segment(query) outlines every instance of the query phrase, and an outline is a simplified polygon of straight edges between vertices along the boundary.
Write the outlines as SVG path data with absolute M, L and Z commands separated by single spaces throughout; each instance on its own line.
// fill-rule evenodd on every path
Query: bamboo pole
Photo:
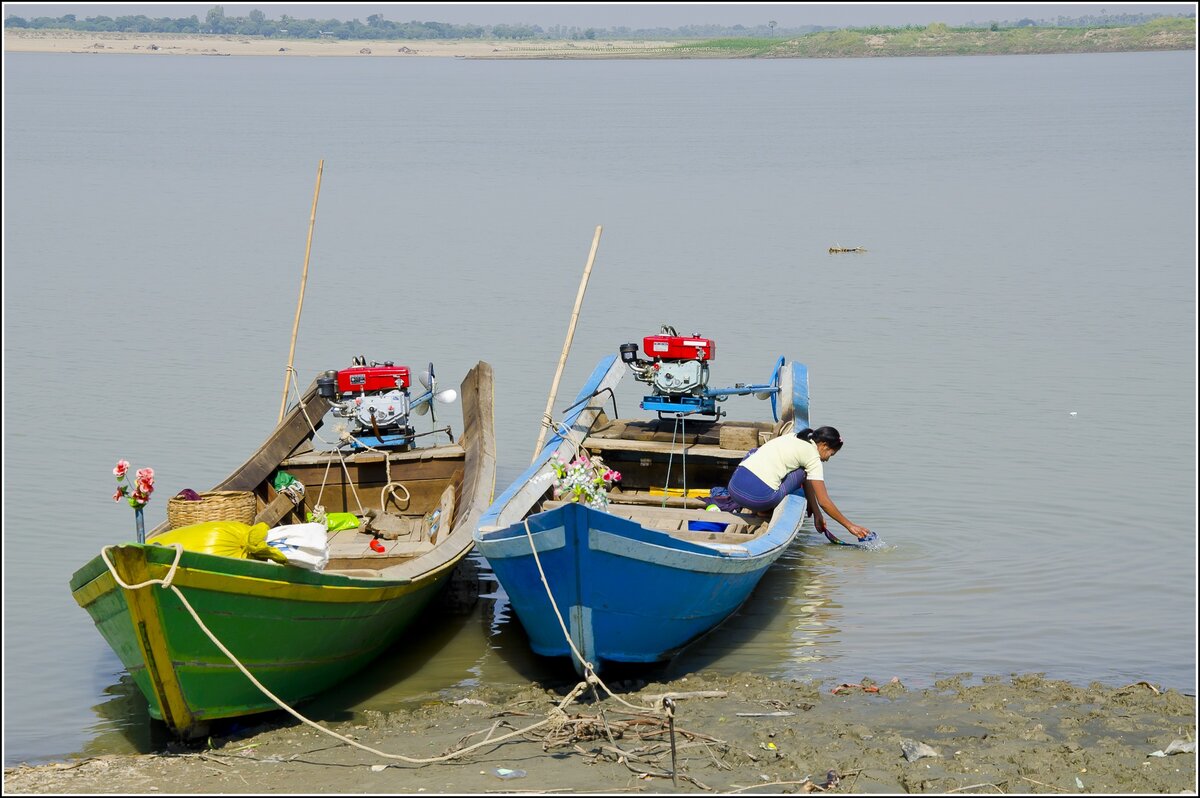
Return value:
M 284 384 L 278 423 L 282 421 L 286 410 L 288 386 L 293 364 L 296 343 L 307 278 L 313 231 L 323 168 L 323 158 L 319 162 L 311 212 L 299 295 L 291 339 L 287 368 L 285 372 Z
M 543 417 L 543 422 L 552 421 L 552 410 L 563 369 L 571 346 L 581 306 L 596 254 L 602 231 L 602 226 L 597 226 L 587 261 L 578 291 L 571 317 L 566 338 L 554 378 Z M 545 440 L 547 429 L 547 423 L 542 423 L 531 463 L 536 460 Z

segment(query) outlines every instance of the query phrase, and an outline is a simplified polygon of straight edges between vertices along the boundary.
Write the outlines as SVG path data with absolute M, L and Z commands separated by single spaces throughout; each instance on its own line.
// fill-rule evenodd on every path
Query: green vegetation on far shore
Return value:
M 563 39 L 516 40 L 479 57 L 504 58 L 605 59 L 719 59 L 836 58 L 1045 54 L 1196 50 L 1196 17 L 1160 17 L 1127 26 L 1045 27 L 1035 25 L 975 27 L 951 27 L 941 22 L 923 26 L 852 28 L 819 31 L 773 38 L 746 35 L 677 41 L 622 39 L 575 42 Z M 9 26 L 6 35 L 39 37 L 64 29 Z M 279 39 L 274 35 L 232 34 L 242 38 L 244 44 Z M 121 38 L 155 35 L 143 32 L 106 32 Z M 178 32 L 187 36 L 222 38 L 231 34 Z M 478 36 L 444 41 L 480 41 Z M 406 38 L 391 38 L 386 41 L 414 41 Z M 336 37 L 342 41 L 365 41 Z M 369 47 L 358 52 L 369 53 Z
M 951 28 L 938 22 L 925 27 L 850 29 L 817 32 L 781 41 L 774 41 L 751 38 L 729 38 L 682 44 L 669 48 L 671 57 L 720 58 L 819 58 L 1074 53 L 1196 49 L 1196 20 L 1192 18 L 1161 18 L 1131 27 L 1069 28 L 1026 27 L 992 30 L 969 28 Z

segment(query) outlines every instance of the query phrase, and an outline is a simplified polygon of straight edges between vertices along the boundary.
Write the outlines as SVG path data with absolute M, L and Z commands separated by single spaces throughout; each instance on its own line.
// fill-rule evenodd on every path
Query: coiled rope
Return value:
M 296 398 L 296 402 L 311 430 L 315 439 L 328 446 L 337 456 L 346 478 L 346 482 L 358 506 L 360 517 L 366 517 L 367 513 L 363 505 L 355 484 L 349 472 L 345 457 L 338 445 L 323 438 L 318 432 L 309 415 L 296 381 L 296 369 L 289 367 L 288 372 L 289 380 Z M 411 499 L 411 495 L 407 488 L 400 482 L 393 480 L 391 474 L 391 463 L 387 453 L 358 441 L 359 445 L 366 449 L 385 455 L 384 461 L 387 482 L 380 494 L 380 510 L 385 506 L 386 498 L 391 495 L 399 506 L 400 499 L 396 499 L 395 490 L 404 490 L 405 507 L 400 509 L 406 509 Z M 332 462 L 331 460 L 326 466 L 317 498 L 317 507 L 321 508 L 323 496 Z M 346 431 L 340 436 L 344 440 L 350 437 Z

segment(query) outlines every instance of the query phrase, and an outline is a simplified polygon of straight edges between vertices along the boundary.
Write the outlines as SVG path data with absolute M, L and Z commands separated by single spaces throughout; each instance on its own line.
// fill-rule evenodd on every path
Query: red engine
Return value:
M 715 358 L 715 342 L 711 339 L 694 336 L 684 336 L 660 334 L 644 337 L 643 346 L 646 355 L 655 359 L 670 360 L 710 360 Z
M 620 345 L 620 358 L 630 367 L 636 379 L 653 386 L 655 397 L 676 397 L 667 403 L 679 404 L 678 397 L 688 396 L 699 397 L 703 396 L 709 377 L 709 361 L 715 357 L 715 341 L 698 335 L 681 336 L 670 325 L 663 325 L 660 334 L 643 337 L 646 359 L 639 358 L 637 344 L 629 343 Z M 655 409 L 663 409 L 663 404 L 654 399 Z M 643 401 L 644 409 L 653 397 Z M 707 404 L 713 403 L 706 399 Z
M 329 401 L 334 415 L 352 420 L 351 434 L 357 437 L 374 435 L 381 444 L 400 444 L 408 442 L 413 433 L 408 420 L 414 404 L 407 390 L 410 384 L 410 368 L 397 365 L 390 361 L 368 363 L 363 357 L 356 357 L 351 367 L 323 372 L 317 379 L 318 394 Z
M 352 393 L 361 393 L 384 392 L 397 389 L 404 390 L 410 386 L 410 367 L 392 365 L 390 362 L 380 365 L 360 366 L 339 370 L 337 374 L 337 390 L 339 394 Z

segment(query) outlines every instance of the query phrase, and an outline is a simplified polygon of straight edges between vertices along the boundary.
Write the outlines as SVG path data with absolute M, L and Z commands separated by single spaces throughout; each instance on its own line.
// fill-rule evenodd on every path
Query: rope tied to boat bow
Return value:
M 107 554 L 108 547 L 101 549 L 101 556 L 116 582 L 124 589 L 137 590 L 157 584 L 173 592 L 204 634 L 267 698 L 301 722 L 344 743 L 384 758 L 394 759 L 413 764 L 429 764 L 442 762 L 457 758 L 485 745 L 493 745 L 511 738 L 519 736 L 546 725 L 557 724 L 561 725 L 566 718 L 565 707 L 574 701 L 587 687 L 587 682 L 580 683 L 553 709 L 548 717 L 538 722 L 498 737 L 491 737 L 491 733 L 479 743 L 437 757 L 417 758 L 383 752 L 365 745 L 318 724 L 299 713 L 267 689 L 214 634 L 204 623 L 178 587 L 171 583 L 174 577 L 183 552 L 182 544 L 171 544 L 176 550 L 175 558 L 165 578 L 148 580 L 137 584 L 130 584 L 121 579 Z
M 174 578 L 184 550 L 182 544 L 176 543 L 169 545 L 176 550 L 173 562 L 169 568 L 166 576 L 160 579 L 152 579 L 133 585 L 129 584 L 122 580 L 108 556 L 108 551 L 115 546 L 106 546 L 101 549 L 100 555 L 108 570 L 118 585 L 127 590 L 135 590 L 154 585 L 160 585 L 164 588 L 174 588 L 172 582 Z
M 666 701 L 662 696 L 653 706 L 638 706 L 627 701 L 612 691 L 597 674 L 594 665 L 583 657 L 572 638 L 553 595 L 534 542 L 528 519 L 524 519 L 524 527 L 541 581 L 565 639 L 573 655 L 583 668 L 584 685 L 602 688 L 607 695 L 635 712 L 662 712 L 665 719 L 673 716 L 673 704 L 669 707 L 665 705 Z

